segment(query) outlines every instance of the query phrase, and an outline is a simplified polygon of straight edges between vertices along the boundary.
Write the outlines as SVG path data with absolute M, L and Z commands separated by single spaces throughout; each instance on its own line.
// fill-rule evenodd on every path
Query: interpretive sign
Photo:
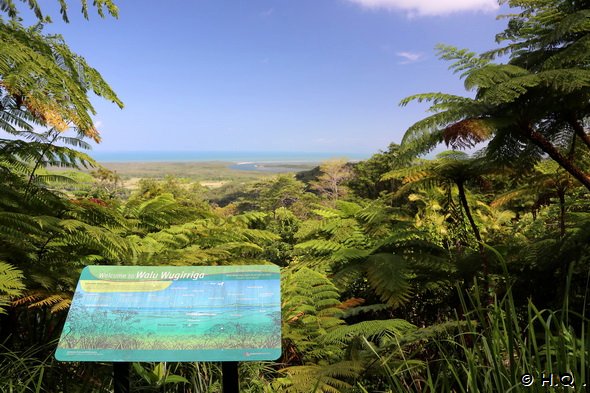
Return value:
M 55 355 L 60 361 L 102 361 L 117 362 L 140 361 L 246 361 L 275 360 L 281 356 L 280 272 L 278 266 L 268 265 L 251 266 L 164 267 L 128 266 L 89 266 L 82 271 Z

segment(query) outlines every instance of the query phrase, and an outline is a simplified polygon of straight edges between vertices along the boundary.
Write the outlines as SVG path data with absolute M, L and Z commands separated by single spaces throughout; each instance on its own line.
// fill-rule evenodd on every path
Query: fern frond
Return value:
M 256 223 L 260 222 L 264 222 L 268 214 L 263 212 L 256 212 L 252 211 L 254 212 L 249 212 L 230 217 L 228 220 L 229 223 L 240 223 L 249 226 Z
M 479 56 L 474 52 L 472 52 L 467 49 L 459 49 L 453 46 L 441 44 L 436 45 L 438 58 L 449 61 L 454 61 L 449 68 L 455 73 L 463 72 L 460 76 L 461 78 L 482 67 L 488 64 L 489 60 Z
M 55 303 L 50 309 L 51 313 L 56 313 L 67 310 L 71 306 L 72 300 L 68 298 Z
M 346 344 L 350 342 L 356 337 L 363 336 L 370 340 L 377 342 L 383 338 L 390 337 L 400 337 L 415 330 L 415 326 L 404 320 L 400 319 L 390 319 L 388 320 L 372 320 L 360 322 L 352 325 L 341 326 L 329 332 L 322 337 L 322 341 L 326 343 L 335 343 Z
M 6 314 L 5 307 L 9 305 L 12 298 L 20 296 L 25 288 L 25 286 L 23 282 L 24 278 L 22 271 L 7 263 L 0 261 L 0 314 Z
M 386 310 L 390 308 L 387 304 L 374 304 L 373 305 L 363 306 L 359 306 L 348 309 L 344 312 L 343 318 L 347 318 L 356 316 L 365 313 L 369 313 L 378 312 Z
M 306 393 L 310 392 L 327 393 L 340 393 L 348 390 L 352 387 L 350 383 L 346 382 L 347 379 L 351 381 L 357 378 L 363 370 L 362 366 L 359 362 L 347 361 L 342 361 L 328 366 L 324 365 L 291 366 L 280 370 L 279 371 L 288 375 L 288 380 L 283 379 L 279 380 L 275 383 L 275 387 L 282 388 L 285 393 Z
M 0 49 L 0 73 L 3 77 L 2 86 L 10 95 L 23 98 L 23 105 L 27 107 L 27 111 L 34 115 L 38 123 L 61 130 L 67 129 L 68 123 L 72 123 L 86 135 L 99 140 L 98 133 L 94 126 L 91 116 L 95 111 L 87 95 L 91 91 L 122 106 L 121 102 L 95 69 L 91 68 L 84 59 L 70 51 L 60 36 L 44 36 L 39 29 L 27 29 L 16 23 L 0 23 L 0 41 L 4 44 Z
M 284 302 L 282 306 L 283 324 L 283 339 L 293 344 L 293 351 L 298 353 L 298 356 L 311 360 L 316 360 L 324 357 L 328 354 L 333 357 L 339 352 L 339 348 L 321 348 L 317 346 L 317 338 L 344 322 L 340 318 L 343 312 L 338 306 L 340 305 L 338 291 L 326 276 L 306 268 L 302 268 L 294 272 L 288 270 L 283 273 L 282 290 Z
M 498 84 L 506 82 L 515 78 L 530 75 L 530 72 L 524 68 L 509 64 L 488 64 L 476 70 L 471 71 L 465 79 L 465 87 L 467 90 L 471 90 L 475 88 L 486 89 L 494 86 Z
M 352 217 L 362 211 L 363 207 L 357 203 L 348 201 L 341 200 L 337 200 L 335 203 L 337 211 L 344 217 Z
M 263 248 L 256 244 L 248 242 L 230 242 L 222 244 L 217 248 L 221 249 L 235 252 L 245 253 L 250 252 L 262 252 Z
M 317 239 L 315 240 L 311 240 L 295 245 L 295 249 L 322 255 L 323 254 L 327 254 L 341 249 L 344 247 L 339 243 L 328 240 Z
M 590 59 L 590 35 L 586 35 L 575 42 L 549 57 L 544 63 L 541 69 L 549 69 L 568 68 L 581 63 L 587 63 Z
M 29 305 L 28 307 L 31 308 L 38 308 L 52 306 L 60 303 L 67 299 L 64 299 L 61 295 L 55 294 L 46 297 L 36 302 Z
M 409 300 L 411 293 L 411 287 L 408 281 L 408 265 L 406 259 L 398 255 L 381 253 L 373 255 L 367 259 L 366 264 L 368 282 L 384 303 L 394 307 L 399 305 Z
M 511 103 L 528 92 L 530 88 L 538 87 L 550 89 L 557 93 L 562 93 L 566 94 L 590 86 L 590 70 L 576 69 L 561 69 L 557 70 L 549 70 L 523 76 L 512 78 L 504 82 L 495 85 L 483 90 L 478 94 L 478 98 L 487 103 L 493 105 Z
M 326 207 L 322 207 L 321 209 L 316 209 L 312 210 L 313 213 L 323 218 L 327 219 L 341 217 L 343 213 L 335 209 L 331 209 Z

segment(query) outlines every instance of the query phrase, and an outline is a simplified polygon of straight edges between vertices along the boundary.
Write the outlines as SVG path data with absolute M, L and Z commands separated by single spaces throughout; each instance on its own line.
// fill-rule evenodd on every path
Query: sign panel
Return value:
M 251 361 L 279 359 L 281 352 L 280 272 L 278 267 L 273 265 L 255 265 L 257 266 L 159 267 L 125 266 L 89 266 L 82 271 L 55 355 L 58 360 L 65 361 Z

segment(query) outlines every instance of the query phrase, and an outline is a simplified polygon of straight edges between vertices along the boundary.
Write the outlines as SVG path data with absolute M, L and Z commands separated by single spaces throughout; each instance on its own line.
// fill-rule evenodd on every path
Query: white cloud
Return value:
M 412 52 L 403 51 L 401 52 L 397 52 L 396 55 L 404 59 L 399 63 L 402 64 L 406 64 L 418 62 L 424 58 L 424 56 L 422 53 Z
M 94 124 L 94 127 L 98 129 L 99 128 L 103 125 L 103 122 L 100 120 L 95 120 L 93 126 Z
M 498 9 L 499 7 L 497 0 L 347 0 L 360 5 L 365 8 L 376 9 L 398 10 L 407 12 L 409 16 L 423 16 L 446 15 L 457 12 L 474 11 L 490 12 Z

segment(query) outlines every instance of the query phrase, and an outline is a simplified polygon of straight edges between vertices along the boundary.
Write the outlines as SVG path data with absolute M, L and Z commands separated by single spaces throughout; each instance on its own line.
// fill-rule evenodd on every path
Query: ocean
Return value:
M 276 152 L 254 151 L 142 151 L 118 151 L 114 152 L 100 151 L 92 151 L 88 153 L 96 160 L 103 163 L 110 162 L 200 162 L 215 161 L 230 162 L 245 165 L 256 163 L 317 163 L 334 158 L 344 158 L 350 161 L 364 160 L 370 157 L 372 153 L 330 152 Z

